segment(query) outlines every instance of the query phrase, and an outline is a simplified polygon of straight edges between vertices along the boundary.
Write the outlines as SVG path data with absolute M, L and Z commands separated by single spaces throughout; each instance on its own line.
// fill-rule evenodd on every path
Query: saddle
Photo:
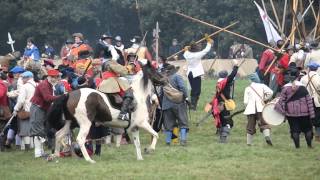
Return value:
M 120 110 L 122 106 L 123 98 L 117 93 L 104 93 L 108 99 L 112 108 Z

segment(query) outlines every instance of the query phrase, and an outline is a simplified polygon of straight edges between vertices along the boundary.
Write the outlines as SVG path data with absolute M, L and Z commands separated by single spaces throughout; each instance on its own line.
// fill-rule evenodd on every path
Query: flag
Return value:
M 282 39 L 278 32 L 276 30 L 273 26 L 269 20 L 269 18 L 266 12 L 254 1 L 254 2 L 258 9 L 262 20 L 263 22 L 267 37 L 267 39 L 268 43 L 273 42 L 275 42 L 276 43 L 277 41 Z

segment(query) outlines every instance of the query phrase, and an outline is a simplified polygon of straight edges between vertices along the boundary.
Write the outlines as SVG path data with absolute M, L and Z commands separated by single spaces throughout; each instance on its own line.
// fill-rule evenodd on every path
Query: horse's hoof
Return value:
M 155 150 L 150 148 L 145 148 L 144 150 L 145 154 L 149 154 L 154 153 Z
M 97 162 L 93 160 L 88 160 L 88 162 L 92 163 L 90 164 L 95 164 Z
M 145 160 L 142 158 L 137 158 L 138 162 L 139 161 Z

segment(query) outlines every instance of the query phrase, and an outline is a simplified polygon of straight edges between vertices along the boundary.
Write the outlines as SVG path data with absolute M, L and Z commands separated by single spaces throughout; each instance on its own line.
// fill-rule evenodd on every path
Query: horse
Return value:
M 77 123 L 80 128 L 76 140 L 86 161 L 91 163 L 95 163 L 95 161 L 91 159 L 86 150 L 85 145 L 86 138 L 89 132 L 92 122 L 101 123 L 110 127 L 128 127 L 127 131 L 132 134 L 134 143 L 136 150 L 137 160 L 143 160 L 140 144 L 139 133 L 139 128 L 142 128 L 152 135 L 152 141 L 149 147 L 145 149 L 154 152 L 158 137 L 157 131 L 156 133 L 149 123 L 148 104 L 150 104 L 150 98 L 152 93 L 153 83 L 160 85 L 164 85 L 165 81 L 163 80 L 163 76 L 153 69 L 150 63 L 145 64 L 142 69 L 133 77 L 131 87 L 133 89 L 136 102 L 137 103 L 135 111 L 131 112 L 130 122 L 126 121 L 117 120 L 117 116 L 120 111 L 112 106 L 111 102 L 105 94 L 96 90 L 87 88 L 78 89 L 60 97 L 55 101 L 53 103 L 48 113 L 48 118 L 47 120 L 51 127 L 57 130 L 56 135 L 55 155 L 58 156 L 60 148 L 60 143 L 72 127 Z
M 10 66 L 15 66 L 16 62 L 13 65 L 13 62 L 10 62 L 15 60 L 17 61 L 20 57 L 21 53 L 18 51 L 16 51 L 12 53 L 8 53 L 8 54 L 4 56 L 0 56 L 0 65 L 3 66 L 8 67 L 8 69 L 13 68 Z

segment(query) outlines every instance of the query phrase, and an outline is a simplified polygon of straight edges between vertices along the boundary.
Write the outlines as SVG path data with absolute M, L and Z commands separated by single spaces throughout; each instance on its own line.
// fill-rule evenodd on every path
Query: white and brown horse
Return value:
M 80 146 L 84 159 L 92 163 L 96 162 L 91 159 L 86 150 L 85 145 L 86 138 L 88 134 L 93 121 L 108 125 L 109 126 L 113 126 L 114 122 L 118 121 L 117 117 L 120 111 L 112 107 L 111 103 L 105 94 L 102 93 L 93 89 L 83 88 L 72 92 L 63 96 L 54 102 L 51 109 L 48 114 L 48 121 L 51 126 L 57 130 L 56 137 L 55 155 L 59 155 L 60 143 L 62 139 L 73 125 L 76 121 L 80 129 L 76 140 Z M 148 122 L 149 118 L 148 109 L 148 105 L 152 91 L 152 83 L 163 84 L 162 76 L 157 73 L 151 66 L 149 62 L 147 65 L 143 66 L 141 71 L 137 73 L 133 79 L 131 86 L 132 87 L 137 104 L 136 110 L 131 113 L 131 120 L 130 124 L 126 121 L 120 121 L 121 124 L 129 125 L 128 131 L 132 133 L 134 143 L 136 148 L 137 158 L 139 160 L 143 160 L 141 153 L 139 134 L 139 127 L 150 133 L 153 136 L 151 145 L 147 148 L 150 150 L 155 150 L 156 142 L 157 144 L 158 135 L 152 128 Z M 59 120 L 56 119 L 60 116 Z

